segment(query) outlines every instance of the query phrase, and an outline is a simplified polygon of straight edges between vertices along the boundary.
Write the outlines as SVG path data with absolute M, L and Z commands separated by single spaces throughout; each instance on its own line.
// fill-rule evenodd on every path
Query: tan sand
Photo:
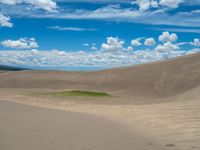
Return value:
M 122 68 L 93 72 L 73 72 L 51 71 L 32 71 L 12 72 L 0 73 L 0 94 L 2 100 L 11 101 L 31 105 L 69 111 L 91 114 L 95 115 L 124 124 L 129 129 L 135 134 L 136 130 L 138 135 L 151 141 L 156 145 L 160 145 L 170 149 L 182 149 L 180 150 L 200 149 L 200 54 L 194 54 L 177 58 L 171 60 Z M 64 98 L 50 97 L 40 97 L 32 95 L 35 92 L 65 90 L 71 90 L 69 89 L 95 90 L 104 91 L 112 94 L 114 96 L 110 98 L 84 98 L 68 97 Z
M 120 95 L 125 95 L 131 97 L 147 97 L 152 99 L 169 97 L 178 95 L 189 90 L 192 90 L 200 85 L 200 53 L 195 54 L 177 58 L 172 60 L 164 61 L 153 63 L 127 67 L 94 72 L 73 72 L 51 71 L 32 71 L 10 72 L 0 74 L 0 88 L 9 88 L 48 89 L 82 89 L 99 90 L 109 92 L 114 92 Z
M 11 103 L 0 101 L 0 149 L 3 150 L 123 150 L 159 150 L 164 148 L 154 144 L 139 135 L 133 133 L 126 129 L 121 125 L 111 121 L 105 120 L 99 117 L 77 113 L 71 112 L 66 112 L 46 109 L 27 106 L 19 104 Z

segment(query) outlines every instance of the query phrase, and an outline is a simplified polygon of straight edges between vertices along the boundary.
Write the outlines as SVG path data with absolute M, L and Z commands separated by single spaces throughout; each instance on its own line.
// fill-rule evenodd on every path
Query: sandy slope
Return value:
M 200 149 L 200 54 L 194 54 L 175 59 L 130 67 L 120 68 L 95 72 L 70 72 L 48 71 L 29 71 L 1 73 L 0 76 L 0 94 L 2 99 L 12 101 L 44 107 L 81 112 L 99 115 L 125 124 L 133 131 L 137 131 L 146 138 L 151 139 L 152 143 L 162 145 L 168 148 L 185 150 L 196 149 Z M 44 90 L 50 91 L 55 90 L 76 89 L 84 89 L 99 90 L 109 92 L 113 94 L 112 98 L 99 99 L 67 98 L 62 99 L 49 97 L 37 97 L 30 95 L 34 91 L 40 91 Z
M 0 101 L 0 117 L 1 121 L 0 126 L 0 149 L 3 150 L 123 150 L 121 149 L 130 150 L 136 149 L 139 150 L 159 150 L 164 148 L 157 145 L 152 145 L 148 140 L 144 138 L 139 135 L 132 133 L 121 125 L 111 121 L 105 120 L 99 117 L 77 113 L 52 110 L 44 109 Z
M 59 89 L 69 88 L 80 89 L 87 89 L 109 91 L 120 92 L 124 94 L 132 96 L 160 98 L 161 97 L 167 97 L 177 95 L 189 90 L 193 89 L 200 85 L 200 54 L 194 54 L 187 56 L 178 58 L 168 61 L 164 61 L 155 63 L 140 65 L 133 67 L 114 69 L 96 72 L 80 72 L 76 73 L 72 72 L 46 71 L 35 71 L 11 72 L 0 74 L 0 87 L 13 88 L 36 88 Z

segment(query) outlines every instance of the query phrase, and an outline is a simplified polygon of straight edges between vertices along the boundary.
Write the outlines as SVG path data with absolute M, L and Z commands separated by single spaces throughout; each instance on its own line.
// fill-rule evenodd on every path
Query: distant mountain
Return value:
M 28 69 L 16 67 L 7 66 L 3 65 L 0 65 L 0 71 L 19 71 L 28 70 Z

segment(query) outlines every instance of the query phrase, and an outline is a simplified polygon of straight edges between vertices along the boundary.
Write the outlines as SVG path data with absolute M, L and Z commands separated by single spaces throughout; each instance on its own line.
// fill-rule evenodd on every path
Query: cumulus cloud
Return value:
M 56 9 L 57 7 L 56 2 L 55 2 L 52 0 L 25 0 L 23 1 L 29 4 L 31 4 L 37 7 L 48 11 L 52 11 Z
M 39 54 L 39 50 L 35 49 L 32 49 L 31 52 L 31 54 L 35 55 Z
M 160 0 L 159 4 L 162 6 L 165 6 L 171 8 L 176 8 L 182 3 L 186 1 L 184 0 Z
M 178 36 L 174 33 L 171 33 L 171 34 L 168 32 L 163 32 L 162 35 L 159 36 L 159 41 L 164 42 L 174 42 L 178 40 Z
M 134 39 L 131 41 L 131 45 L 134 46 L 141 46 L 142 45 L 140 41 L 142 38 L 136 38 L 138 39 Z
M 88 47 L 90 47 L 91 50 L 98 50 L 98 48 L 97 48 L 95 43 L 84 43 L 83 46 Z
M 0 63 L 8 65 L 30 66 L 34 67 L 61 68 L 66 68 L 64 69 L 75 67 L 79 68 L 82 67 L 106 68 L 124 66 L 134 64 L 138 64 L 151 62 L 159 60 L 163 60 L 166 59 L 198 52 L 200 52 L 200 49 L 182 50 L 179 46 L 180 43 L 176 44 L 169 42 L 164 43 L 159 45 L 153 49 L 149 49 L 133 50 L 132 46 L 125 47 L 125 42 L 117 37 L 107 37 L 106 42 L 101 45 L 101 51 L 83 51 L 71 52 L 60 50 L 54 50 L 44 51 L 35 49 L 29 50 L 0 50 Z M 31 44 L 22 44 L 26 41 L 35 41 L 35 39 L 29 39 L 22 39 L 16 40 L 22 43 L 14 42 L 13 47 L 19 48 L 26 47 Z M 151 38 L 148 38 L 150 42 L 152 45 L 153 41 Z M 96 46 L 92 42 L 89 46 Z
M 186 55 L 190 54 L 199 53 L 200 51 L 200 49 L 198 48 L 194 48 L 194 49 L 187 51 Z
M 92 46 L 91 49 L 92 50 L 97 50 L 97 47 L 96 46 Z
M 55 49 L 54 49 L 51 51 L 53 55 L 63 57 L 67 55 L 68 54 L 64 51 L 62 51 Z
M 14 5 L 22 3 L 30 4 L 36 7 L 36 8 L 40 8 L 48 11 L 52 11 L 56 9 L 57 7 L 56 2 L 53 0 L 0 0 L 0 3 L 11 5 Z
M 133 47 L 132 46 L 128 46 L 127 49 L 127 51 L 133 51 Z
M 131 3 L 134 4 L 138 5 L 140 10 L 143 11 L 145 11 L 151 8 L 157 8 L 158 6 L 158 2 L 155 0 L 136 0 Z
M 4 51 L 0 51 L 0 62 L 1 64 L 12 65 L 25 66 L 36 67 L 40 67 L 55 68 L 57 69 L 62 68 L 66 69 L 68 68 L 73 69 L 73 67 L 76 67 L 80 69 L 81 67 L 100 68 L 106 68 L 123 66 L 137 64 L 146 63 L 175 57 L 197 52 L 200 52 L 200 49 L 196 49 L 188 51 L 158 51 L 153 49 L 151 50 L 140 50 L 128 52 L 127 51 L 123 51 L 116 53 L 107 53 L 98 51 L 94 52 L 73 52 L 61 51 L 57 50 L 51 51 L 34 50 L 30 51 L 26 50 L 22 51 L 16 50 Z
M 137 4 L 138 5 L 140 10 L 145 11 L 143 10 L 148 10 L 150 6 L 150 5 L 149 1 L 143 0 L 135 0 L 137 1 L 133 1 L 132 4 Z
M 175 45 L 170 42 L 166 42 L 168 43 L 164 43 L 163 45 L 159 45 L 154 49 L 157 51 L 162 52 L 166 52 L 179 50 L 179 46 Z
M 180 4 L 186 2 L 183 0 L 135 0 L 131 3 L 134 4 L 138 5 L 140 10 L 143 11 L 149 10 L 151 8 L 160 8 L 165 7 L 173 9 L 178 7 Z
M 121 40 L 117 37 L 107 37 L 107 40 L 105 44 L 104 42 L 101 46 L 101 51 L 104 52 L 116 52 L 123 51 L 124 49 L 123 45 L 126 43 L 122 40 Z
M 193 42 L 190 42 L 190 44 L 196 47 L 200 47 L 200 39 L 196 38 L 195 38 Z
M 37 48 L 39 47 L 35 39 L 33 38 L 21 38 L 17 40 L 6 40 L 1 42 L 1 45 L 8 48 L 24 49 L 30 49 Z
M 0 26 L 7 27 L 11 27 L 14 25 L 10 22 L 10 18 L 6 16 L 5 16 L 2 14 L 0 14 Z
M 144 44 L 147 46 L 152 46 L 156 44 L 156 43 L 154 38 L 148 38 L 146 39 Z

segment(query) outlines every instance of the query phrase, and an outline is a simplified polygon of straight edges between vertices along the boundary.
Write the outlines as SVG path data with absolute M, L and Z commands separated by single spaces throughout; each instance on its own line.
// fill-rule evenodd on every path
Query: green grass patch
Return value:
M 39 95 L 48 96 L 64 97 L 70 97 L 68 96 L 77 97 L 110 97 L 111 95 L 107 93 L 95 91 L 84 91 L 75 90 L 71 91 L 64 91 L 56 92 L 42 93 L 38 93 Z

